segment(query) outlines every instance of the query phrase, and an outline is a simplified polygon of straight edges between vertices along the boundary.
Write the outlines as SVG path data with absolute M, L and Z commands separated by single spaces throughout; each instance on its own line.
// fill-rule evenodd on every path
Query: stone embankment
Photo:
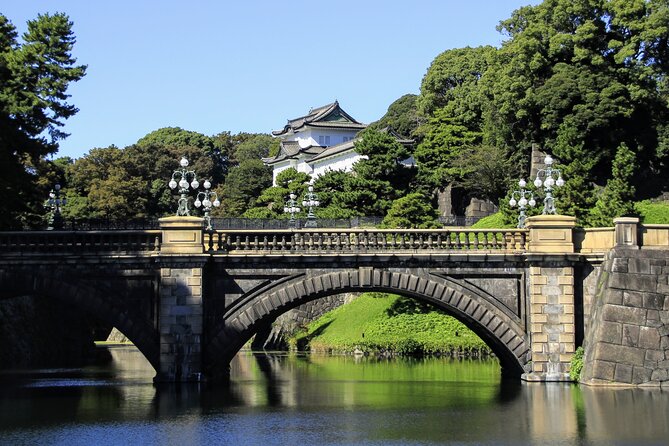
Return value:
M 590 385 L 632 385 L 669 387 L 669 250 L 657 249 L 618 248 L 610 251 L 603 266 L 598 285 L 598 290 L 591 318 L 590 335 L 586 337 L 584 365 L 580 382 Z

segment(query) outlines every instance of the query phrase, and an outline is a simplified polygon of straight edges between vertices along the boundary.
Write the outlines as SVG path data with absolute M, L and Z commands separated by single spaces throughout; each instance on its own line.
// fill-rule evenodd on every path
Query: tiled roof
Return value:
M 311 126 L 338 128 L 364 129 L 367 126 L 357 121 L 345 112 L 339 105 L 338 100 L 333 103 L 311 109 L 308 114 L 298 118 L 290 119 L 283 129 L 272 131 L 273 136 L 279 136 L 296 131 L 308 125 Z M 325 118 L 333 114 L 344 119 L 343 121 L 329 121 Z
M 331 156 L 337 155 L 354 149 L 354 143 L 357 139 L 349 141 L 343 143 L 331 146 L 326 149 L 316 156 L 308 160 L 307 162 L 310 163 L 325 159 Z
M 319 155 L 326 148 L 321 146 L 310 146 L 303 148 L 300 147 L 298 141 L 281 141 L 279 151 L 275 157 L 271 158 L 262 158 L 262 161 L 266 164 L 271 165 L 287 159 L 295 158 L 301 153 L 309 155 Z

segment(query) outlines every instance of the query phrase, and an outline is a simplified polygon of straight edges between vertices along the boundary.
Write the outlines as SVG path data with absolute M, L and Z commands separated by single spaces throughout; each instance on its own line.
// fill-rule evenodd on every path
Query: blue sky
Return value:
M 504 38 L 495 28 L 499 21 L 508 18 L 513 10 L 538 0 L 489 0 L 337 1 L 178 1 L 8 0 L 0 9 L 22 34 L 28 20 L 36 18 L 38 13 L 66 12 L 73 22 L 77 42 L 73 52 L 79 63 L 88 65 L 87 76 L 70 87 L 71 101 L 81 111 L 68 121 L 64 130 L 72 135 L 61 143 L 58 156 L 80 157 L 94 147 L 128 146 L 151 131 L 170 125 L 211 135 L 224 131 L 268 132 L 281 128 L 287 119 L 303 115 L 311 108 L 337 100 L 348 113 L 365 124 L 379 119 L 394 100 L 407 93 L 419 93 L 421 80 L 433 59 L 446 49 L 487 44 L 499 46 Z

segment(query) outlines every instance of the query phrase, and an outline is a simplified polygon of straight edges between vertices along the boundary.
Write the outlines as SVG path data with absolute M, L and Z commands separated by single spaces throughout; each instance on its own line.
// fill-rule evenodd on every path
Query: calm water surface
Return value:
M 339 445 L 519 444 L 592 445 L 669 444 L 669 392 L 656 390 L 583 388 L 564 384 L 526 384 L 501 382 L 498 365 L 492 361 L 454 361 L 446 359 L 405 360 L 376 360 L 369 358 L 306 356 L 241 353 L 233 360 L 230 385 L 213 387 L 194 385 L 152 385 L 153 370 L 138 351 L 131 347 L 110 348 L 114 361 L 108 366 L 60 370 L 35 370 L 0 374 L 0 444 L 15 445 L 29 444 L 96 445 L 130 444 Z

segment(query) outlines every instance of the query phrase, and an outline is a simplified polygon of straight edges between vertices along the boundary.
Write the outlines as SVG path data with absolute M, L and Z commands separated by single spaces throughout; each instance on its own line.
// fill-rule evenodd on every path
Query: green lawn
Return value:
M 416 301 L 398 296 L 378 293 L 366 293 L 353 301 L 326 314 L 309 325 L 306 331 L 299 333 L 292 340 L 293 345 L 315 351 L 351 352 L 357 349 L 366 352 L 377 352 L 388 351 L 398 354 L 429 354 L 457 352 L 474 354 L 491 352 L 487 346 L 470 330 L 457 320 Z

